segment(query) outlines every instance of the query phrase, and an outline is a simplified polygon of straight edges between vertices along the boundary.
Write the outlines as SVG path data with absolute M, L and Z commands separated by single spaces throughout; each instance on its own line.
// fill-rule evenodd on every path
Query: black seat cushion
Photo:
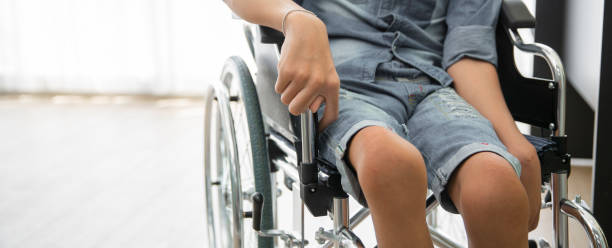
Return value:
M 557 151 L 557 144 L 553 141 L 547 138 L 540 137 L 528 135 L 524 135 L 530 143 L 534 146 L 538 154 L 539 155 L 544 152 L 549 151 Z
M 338 175 L 339 173 L 335 165 L 332 163 L 326 160 L 321 158 L 317 158 L 318 166 L 320 171 L 328 175 Z
M 537 136 L 525 135 L 527 139 L 535 148 L 541 163 L 542 182 L 547 182 L 550 177 L 550 173 L 557 170 L 559 166 L 558 165 L 560 159 L 558 153 L 558 144 L 554 141 L 548 138 L 538 137 Z M 324 173 L 330 175 L 338 175 L 339 173 L 336 167 L 329 161 L 323 160 L 325 159 L 317 158 L 319 170 Z
M 558 173 L 563 172 L 570 173 L 570 158 L 569 154 L 565 154 L 565 149 L 561 149 L 560 145 L 554 139 L 525 135 L 528 140 L 535 148 L 539 158 L 540 162 L 541 169 L 542 183 L 548 182 L 550 180 L 550 176 L 552 172 Z M 561 138 L 564 140 L 566 138 Z

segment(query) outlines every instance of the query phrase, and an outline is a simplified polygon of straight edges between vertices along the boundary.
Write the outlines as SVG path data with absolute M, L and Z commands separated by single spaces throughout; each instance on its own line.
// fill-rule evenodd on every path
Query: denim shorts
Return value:
M 389 129 L 415 146 L 420 152 L 425 161 L 428 185 L 442 206 L 449 212 L 457 213 L 457 209 L 452 202 L 445 188 L 454 170 L 465 160 L 475 153 L 484 152 L 493 152 L 506 159 L 520 177 L 521 167 L 519 161 L 509 153 L 497 136 L 491 123 L 457 94 L 453 88 L 441 86 L 415 69 L 404 67 L 394 61 L 383 65 L 377 72 L 376 80 L 372 82 L 342 82 L 339 97 L 339 118 L 319 134 L 318 139 L 319 157 L 336 166 L 342 177 L 342 188 L 366 207 L 367 203 L 361 190 L 357 175 L 345 155 L 349 141 L 360 130 L 369 126 L 379 126 Z M 319 109 L 318 117 L 322 116 L 324 109 Z

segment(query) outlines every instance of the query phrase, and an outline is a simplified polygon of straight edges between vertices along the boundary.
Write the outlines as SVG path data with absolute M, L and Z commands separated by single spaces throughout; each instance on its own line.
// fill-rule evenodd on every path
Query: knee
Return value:
M 541 203 L 540 189 L 541 181 L 541 173 L 540 162 L 536 150 L 532 145 L 528 144 L 511 150 L 513 155 L 520 161 L 522 169 L 521 180 L 526 190 L 528 195 L 530 212 L 528 226 L 528 230 L 531 231 L 538 227 L 539 218 Z
M 395 149 L 389 147 L 390 150 L 384 150 L 379 148 L 373 149 L 365 154 L 364 159 L 358 162 L 359 164 L 357 171 L 358 178 L 361 186 L 365 188 L 386 190 L 390 187 L 403 187 L 404 184 L 409 184 L 413 187 L 422 188 L 423 191 L 426 191 L 427 182 L 425 166 L 422 159 L 419 154 L 403 153 L 396 153 L 391 150 Z
M 389 189 L 393 187 L 405 187 L 409 183 L 411 187 L 420 188 L 425 192 L 427 183 L 426 170 L 424 161 L 417 148 L 390 131 L 380 127 L 367 128 L 359 132 L 355 139 L 360 138 L 369 142 L 361 142 L 357 143 L 353 141 L 352 146 L 359 146 L 350 148 L 352 153 L 359 152 L 359 154 L 350 154 L 352 164 L 353 164 L 358 176 L 359 182 L 362 188 L 376 191 Z
M 529 205 L 526 192 L 519 179 L 509 163 L 504 159 L 496 154 L 487 152 L 483 153 L 479 153 L 471 157 L 463 166 L 470 166 L 475 172 L 470 174 L 480 176 L 463 181 L 460 186 L 459 208 L 461 212 L 468 212 L 479 215 L 491 217 L 490 221 L 500 221 L 515 226 L 526 226 L 529 218 Z
M 534 147 L 530 145 L 522 146 L 517 149 L 513 149 L 511 152 L 519 161 L 524 170 L 533 173 L 540 173 L 540 164 L 538 156 L 536 151 Z

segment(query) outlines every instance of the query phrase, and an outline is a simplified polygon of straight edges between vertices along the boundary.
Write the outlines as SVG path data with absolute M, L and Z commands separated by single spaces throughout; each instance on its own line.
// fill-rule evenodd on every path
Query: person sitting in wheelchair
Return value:
M 230 8 L 246 21 L 270 27 L 283 32 L 285 39 L 281 50 L 275 89 L 292 114 L 296 115 L 310 109 L 320 117 L 318 149 L 322 158 L 334 164 L 342 175 L 342 185 L 345 191 L 370 208 L 379 247 L 432 247 L 426 223 L 425 200 L 429 186 L 446 211 L 462 214 L 471 247 L 527 247 L 527 232 L 537 227 L 540 207 L 540 164 L 534 148 L 519 131 L 504 101 L 499 85 L 496 67 L 495 31 L 501 0 L 305 0 L 300 4 L 287 0 L 225 0 Z

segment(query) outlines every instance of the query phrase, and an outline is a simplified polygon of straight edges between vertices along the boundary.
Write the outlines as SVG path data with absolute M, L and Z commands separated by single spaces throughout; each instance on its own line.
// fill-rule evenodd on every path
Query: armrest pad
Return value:
M 503 0 L 500 19 L 505 28 L 535 28 L 535 19 L 521 0 Z
M 280 44 L 284 41 L 284 37 L 282 33 L 274 29 L 260 25 L 258 25 L 258 26 L 260 33 L 261 40 L 259 41 L 265 44 Z

